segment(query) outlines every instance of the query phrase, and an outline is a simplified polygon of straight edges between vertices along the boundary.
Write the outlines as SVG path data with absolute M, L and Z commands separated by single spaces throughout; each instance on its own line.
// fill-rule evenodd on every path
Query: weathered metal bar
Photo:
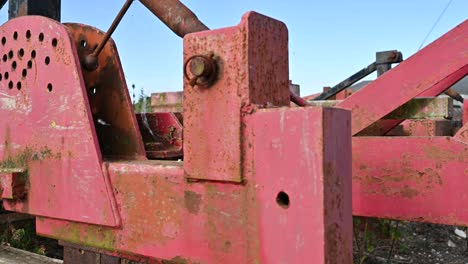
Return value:
M 61 0 L 43 0 L 39 1 L 35 0 L 9 0 L 9 20 L 20 16 L 33 15 L 38 15 L 48 17 L 55 20 L 60 21 L 61 15 Z
M 95 70 L 98 66 L 98 60 L 97 58 L 101 52 L 122 19 L 123 17 L 130 7 L 134 0 L 127 0 L 121 9 L 101 41 L 94 51 L 85 58 L 83 65 L 87 70 Z
M 440 118 L 451 119 L 453 115 L 453 99 L 446 97 L 431 97 L 427 98 L 415 98 L 404 104 L 393 111 L 389 114 L 382 118 L 384 119 L 413 119 L 436 118 Z M 334 107 L 343 102 L 343 100 L 325 100 L 321 101 L 309 101 L 308 104 L 315 106 L 330 107 Z
M 202 23 L 190 9 L 186 7 L 183 3 L 178 0 L 139 0 L 145 6 L 177 35 L 183 37 L 187 34 L 200 31 L 209 30 L 209 28 Z
M 297 95 L 291 90 L 290 91 L 290 100 L 297 105 L 302 107 L 310 105 L 310 103 L 308 101 Z
M 358 81 L 367 76 L 376 70 L 377 64 L 374 62 L 346 79 L 333 87 L 327 91 L 314 98 L 314 100 L 325 100 L 336 94 L 357 82 Z
M 451 75 L 467 66 L 466 54 L 466 44 L 461 39 L 468 37 L 468 21 L 465 21 L 447 33 L 437 40 L 403 62 L 398 66 L 380 77 L 338 105 L 338 107 L 352 111 L 353 135 L 358 133 L 370 125 L 388 114 L 401 105 L 429 90 Z M 441 92 L 446 91 L 445 87 Z M 466 75 L 465 71 L 462 76 Z
M 451 88 L 444 92 L 444 93 L 453 99 L 459 102 L 463 103 L 464 100 L 462 96 L 455 90 Z
M 391 69 L 392 63 L 398 63 L 402 61 L 403 57 L 402 53 L 395 50 L 391 50 L 393 51 L 388 51 L 376 52 L 376 60 L 377 68 L 376 66 L 377 76 L 379 77 L 383 74 Z
M 390 51 L 376 52 L 376 61 L 365 68 L 354 74 L 330 89 L 317 96 L 314 100 L 325 100 L 345 89 L 349 87 L 358 81 L 375 71 L 378 70 L 378 76 L 382 75 L 386 71 L 391 70 L 391 63 L 397 63 L 402 61 L 402 53 L 395 50 Z

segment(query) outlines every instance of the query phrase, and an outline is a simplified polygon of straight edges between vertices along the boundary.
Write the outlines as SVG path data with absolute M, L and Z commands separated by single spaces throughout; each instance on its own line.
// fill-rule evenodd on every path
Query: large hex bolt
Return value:
M 214 54 L 212 53 L 206 55 L 195 55 L 187 59 L 184 65 L 184 74 L 185 78 L 189 81 L 189 83 L 192 87 L 197 86 L 204 88 L 208 88 L 215 82 L 217 75 L 217 67 L 216 62 L 214 58 Z M 188 71 L 190 71 L 191 76 L 189 76 Z

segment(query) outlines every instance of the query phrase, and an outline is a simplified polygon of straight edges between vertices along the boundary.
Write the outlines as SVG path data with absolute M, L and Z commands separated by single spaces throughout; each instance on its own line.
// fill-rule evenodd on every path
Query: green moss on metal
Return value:
M 52 237 L 69 242 L 74 244 L 78 244 L 110 251 L 116 250 L 116 236 L 113 229 L 99 226 L 88 225 L 75 223 L 71 223 L 54 229 Z
M 27 147 L 16 155 L 8 155 L 5 160 L 0 162 L 0 169 L 17 169 L 21 168 L 26 169 L 29 161 L 40 161 L 50 159 L 61 159 L 61 153 L 54 154 L 46 145 L 36 150 L 31 149 L 33 148 Z

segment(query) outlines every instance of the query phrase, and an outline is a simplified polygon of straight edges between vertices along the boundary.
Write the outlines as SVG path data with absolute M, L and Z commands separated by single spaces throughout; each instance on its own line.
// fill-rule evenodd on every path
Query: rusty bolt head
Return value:
M 191 57 L 185 62 L 184 69 L 184 76 L 189 82 L 191 86 L 207 87 L 211 86 L 214 82 L 217 76 L 217 69 L 216 62 L 212 53 L 206 55 L 196 55 Z M 191 76 L 186 72 L 189 71 Z
M 84 59 L 83 63 L 82 63 L 84 68 L 89 71 L 93 71 L 97 69 L 98 67 L 98 58 L 92 54 L 88 54 Z
M 190 70 L 193 76 L 200 77 L 205 77 L 210 76 L 213 70 L 212 68 L 212 64 L 208 62 L 206 58 L 200 57 L 198 57 L 193 59 L 190 63 Z

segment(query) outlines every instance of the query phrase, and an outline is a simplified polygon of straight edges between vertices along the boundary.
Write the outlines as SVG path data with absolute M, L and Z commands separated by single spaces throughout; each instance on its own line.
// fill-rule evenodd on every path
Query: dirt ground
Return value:
M 468 240 L 457 235 L 453 232 L 457 227 L 422 223 L 388 221 L 382 225 L 381 220 L 371 219 L 367 224 L 367 229 L 365 232 L 366 220 L 360 222 L 355 225 L 354 254 L 354 264 L 361 264 L 404 263 L 425 264 L 468 264 Z M 464 232 L 464 227 L 459 229 Z

